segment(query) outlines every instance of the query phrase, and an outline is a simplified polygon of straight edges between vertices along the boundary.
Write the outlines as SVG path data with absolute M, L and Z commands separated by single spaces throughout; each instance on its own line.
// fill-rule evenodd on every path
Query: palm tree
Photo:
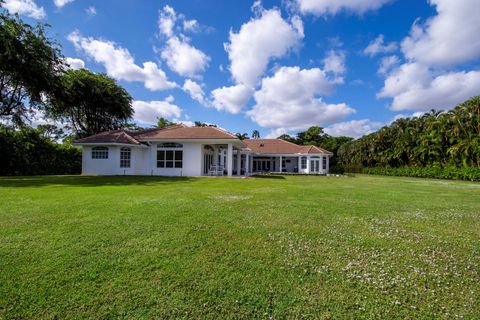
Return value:
M 260 138 L 260 134 L 258 130 L 253 130 L 252 135 L 252 139 L 258 139 Z

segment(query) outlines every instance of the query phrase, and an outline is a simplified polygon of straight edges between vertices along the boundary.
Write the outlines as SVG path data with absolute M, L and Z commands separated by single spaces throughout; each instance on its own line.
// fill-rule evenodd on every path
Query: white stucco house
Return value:
M 82 175 L 153 175 L 166 176 L 249 175 L 261 172 L 291 172 L 307 174 L 325 174 L 329 172 L 329 159 L 332 153 L 316 146 L 302 146 L 279 139 L 259 139 L 239 140 L 235 135 L 215 127 L 189 127 L 182 125 L 175 125 L 164 128 L 147 129 L 140 131 L 114 130 L 76 140 L 74 144 L 83 148 L 82 163 Z

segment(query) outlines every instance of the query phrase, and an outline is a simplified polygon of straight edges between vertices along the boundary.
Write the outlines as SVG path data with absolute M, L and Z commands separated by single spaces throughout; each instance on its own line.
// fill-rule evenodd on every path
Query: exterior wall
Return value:
M 146 163 L 147 168 L 149 165 L 150 169 L 149 175 L 172 176 L 202 176 L 202 144 L 193 142 L 178 142 L 183 144 L 183 161 L 182 168 L 157 168 L 156 164 L 157 152 L 157 143 L 152 143 L 150 150 L 150 161 Z

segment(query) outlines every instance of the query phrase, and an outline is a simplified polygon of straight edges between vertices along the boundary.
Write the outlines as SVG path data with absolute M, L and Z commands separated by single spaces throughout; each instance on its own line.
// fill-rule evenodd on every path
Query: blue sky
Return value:
M 176 121 L 200 121 L 214 123 L 230 131 L 250 133 L 257 128 L 264 137 L 297 132 L 313 125 L 325 127 L 327 132 L 334 135 L 360 136 L 387 124 L 397 117 L 417 115 L 432 108 L 446 109 L 480 92 L 480 43 L 479 0 L 432 0 L 428 1 L 360 0 L 215 1 L 211 0 L 165 1 L 17 0 L 6 0 L 5 7 L 12 12 L 19 12 L 28 22 L 41 21 L 51 25 L 49 33 L 61 43 L 65 55 L 73 68 L 84 67 L 97 72 L 105 72 L 127 89 L 134 99 L 135 120 L 141 124 L 152 125 L 160 115 Z

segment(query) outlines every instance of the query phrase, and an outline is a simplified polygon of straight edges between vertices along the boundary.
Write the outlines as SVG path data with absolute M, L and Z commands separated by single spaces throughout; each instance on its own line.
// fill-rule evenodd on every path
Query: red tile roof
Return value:
M 130 133 L 124 130 L 116 130 L 112 131 L 109 131 L 101 133 L 84 138 L 75 140 L 74 143 L 79 144 L 84 144 L 95 143 L 93 144 L 102 143 L 128 144 L 136 145 L 140 145 L 141 142 L 132 137 Z
M 162 139 L 233 139 L 238 140 L 238 137 L 224 130 L 214 127 L 187 127 L 183 125 L 175 125 L 160 129 L 156 129 L 143 131 L 138 133 L 135 138 L 139 140 Z
M 302 146 L 280 139 L 248 139 L 243 141 L 246 146 L 254 152 L 260 154 L 332 154 L 331 152 L 315 146 Z
M 138 131 L 116 130 L 101 133 L 73 141 L 77 144 L 102 143 L 115 143 L 139 145 L 143 141 L 162 139 L 223 139 L 238 140 L 238 137 L 224 130 L 214 127 L 187 127 L 182 124 L 178 125 L 174 125 L 164 128 L 155 128 Z

